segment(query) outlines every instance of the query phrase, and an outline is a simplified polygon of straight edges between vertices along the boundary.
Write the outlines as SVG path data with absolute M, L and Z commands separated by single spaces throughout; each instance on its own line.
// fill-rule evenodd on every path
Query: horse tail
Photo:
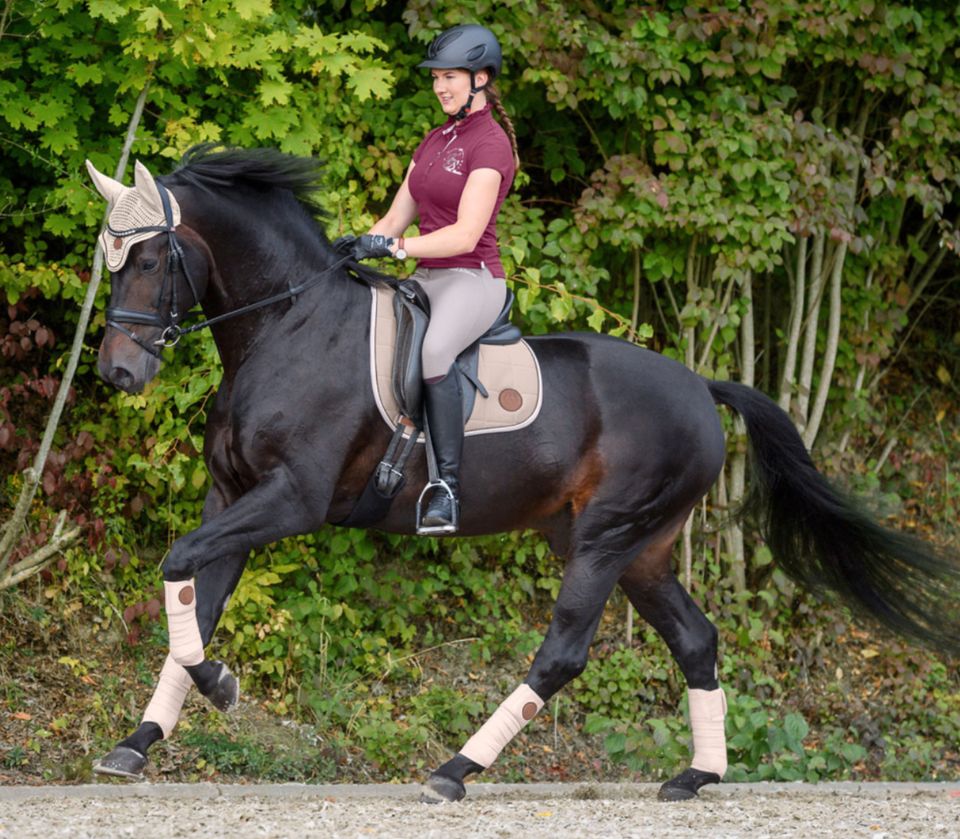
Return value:
M 834 592 L 856 611 L 872 616 L 896 633 L 911 637 L 942 651 L 953 653 L 960 651 L 960 631 L 957 620 L 960 595 L 960 564 L 915 537 L 884 527 L 859 507 L 856 501 L 832 486 L 815 466 L 790 418 L 775 402 L 759 391 L 738 383 L 706 381 L 715 402 L 729 406 L 744 419 L 751 448 L 753 479 L 744 512 L 754 520 L 779 566 L 798 583 L 818 593 Z

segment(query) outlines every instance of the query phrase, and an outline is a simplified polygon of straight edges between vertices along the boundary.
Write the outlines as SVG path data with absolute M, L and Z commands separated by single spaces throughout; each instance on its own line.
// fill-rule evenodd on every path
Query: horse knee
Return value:
M 161 568 L 163 579 L 168 582 L 184 582 L 194 576 L 194 568 L 188 553 L 181 544 L 181 539 L 173 544 L 167 556 L 162 563 Z

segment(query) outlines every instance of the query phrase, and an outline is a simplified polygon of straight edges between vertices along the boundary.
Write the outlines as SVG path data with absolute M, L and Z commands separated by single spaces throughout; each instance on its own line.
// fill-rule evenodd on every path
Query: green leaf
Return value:
M 386 98 L 392 90 L 393 74 L 390 70 L 376 66 L 364 67 L 349 75 L 346 83 L 360 101 L 365 101 L 372 96 L 381 99 Z
M 272 0 L 233 0 L 233 5 L 241 19 L 246 20 L 263 17 L 270 14 L 272 10 Z

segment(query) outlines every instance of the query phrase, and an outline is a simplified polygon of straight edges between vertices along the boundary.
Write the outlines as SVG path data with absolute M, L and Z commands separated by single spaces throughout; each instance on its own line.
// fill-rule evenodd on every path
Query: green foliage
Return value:
M 814 748 L 804 746 L 811 729 L 803 716 L 795 712 L 782 713 L 779 709 L 749 696 L 734 694 L 728 690 L 727 741 L 729 766 L 724 778 L 731 782 L 764 781 L 802 781 L 837 780 L 849 777 L 866 756 L 866 750 L 858 743 L 850 741 L 850 732 L 834 729 Z M 585 725 L 586 732 L 604 735 L 604 745 L 612 760 L 648 777 L 669 778 L 683 769 L 690 761 L 690 734 L 685 720 L 675 717 L 651 718 L 642 723 L 621 721 L 598 714 L 590 714 Z
M 849 245 L 842 277 L 842 320 L 826 450 L 834 467 L 859 467 L 849 481 L 925 532 L 952 535 L 960 491 L 951 464 L 957 441 L 951 392 L 960 376 L 955 300 L 960 119 L 957 49 L 960 21 L 949 5 L 840 0 L 821 3 L 585 4 L 565 0 L 364 2 L 285 0 L 59 0 L 55 3 L 11 3 L 0 23 L 0 279 L 0 462 L 3 498 L 15 498 L 39 438 L 87 283 L 102 203 L 85 178 L 83 158 L 112 173 L 135 100 L 145 86 L 148 105 L 132 151 L 156 172 L 164 172 L 188 146 L 200 141 L 273 146 L 326 161 L 323 203 L 329 235 L 365 230 L 388 205 L 418 141 L 439 116 L 417 61 L 441 27 L 475 18 L 493 26 L 505 48 L 504 101 L 517 130 L 523 167 L 498 222 L 504 261 L 518 300 L 517 322 L 529 333 L 591 328 L 649 344 L 718 378 L 737 377 L 745 367 L 742 325 L 754 316 L 758 383 L 772 393 L 780 383 L 801 245 L 822 242 L 824 267 Z M 220 642 L 250 689 L 281 713 L 300 714 L 328 732 L 345 731 L 388 774 L 416 764 L 426 749 L 454 746 L 490 711 L 476 695 L 422 682 L 417 661 L 431 648 L 463 650 L 465 668 L 513 655 L 517 678 L 542 637 L 561 574 L 545 543 L 528 533 L 446 544 L 359 532 L 328 530 L 256 553 L 224 617 Z M 65 424 L 59 431 L 23 552 L 48 538 L 59 509 L 84 526 L 87 539 L 44 576 L 37 622 L 50 625 L 50 609 L 87 614 L 99 633 L 163 647 L 157 565 L 172 543 L 198 524 L 208 478 L 200 456 L 207 407 L 221 377 L 212 338 L 197 334 L 166 355 L 160 377 L 136 397 L 109 391 L 96 377 L 94 353 L 107 293 L 102 290 Z M 731 584 L 732 558 L 720 549 L 694 568 L 693 589 L 722 632 L 721 678 L 731 690 L 731 777 L 830 778 L 850 776 L 863 760 L 854 722 L 835 709 L 821 720 L 785 709 L 784 673 L 797 667 L 788 652 L 811 641 L 817 608 L 798 598 L 762 550 L 752 552 L 743 592 Z M 667 773 L 687 759 L 682 721 L 672 716 L 681 688 L 665 648 L 648 632 L 643 650 L 615 649 L 593 659 L 572 691 L 617 760 L 648 773 Z M 898 668 L 882 688 L 925 719 L 923 736 L 908 729 L 915 717 L 869 709 L 888 739 L 880 761 L 887 777 L 916 777 L 957 738 L 956 682 L 893 657 Z M 243 739 L 191 743 L 211 772 L 266 772 L 271 752 Z M 936 434 L 879 454 L 924 393 L 933 404 Z M 847 432 L 862 444 L 864 464 L 854 464 L 835 441 Z M 945 497 L 938 521 L 915 501 L 933 487 Z M 306 761 L 297 778 L 326 777 L 328 755 Z M 98 719 L 129 716 L 132 700 L 95 711 Z M 811 352 L 826 350 L 822 328 Z

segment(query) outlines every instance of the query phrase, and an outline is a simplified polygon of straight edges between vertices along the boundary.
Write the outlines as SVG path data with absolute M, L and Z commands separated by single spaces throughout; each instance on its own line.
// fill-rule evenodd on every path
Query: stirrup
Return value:
M 459 528 L 459 504 L 450 486 L 442 479 L 427 482 L 417 501 L 416 508 L 416 535 L 450 535 L 457 532 Z M 444 491 L 452 501 L 452 520 L 449 524 L 426 526 L 422 524 L 422 502 L 427 493 L 432 489 Z

